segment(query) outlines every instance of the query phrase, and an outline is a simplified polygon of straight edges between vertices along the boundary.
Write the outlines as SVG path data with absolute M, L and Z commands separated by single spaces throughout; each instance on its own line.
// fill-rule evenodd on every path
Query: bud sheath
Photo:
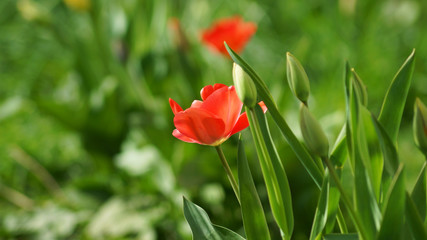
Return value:
M 303 104 L 301 104 L 300 113 L 300 124 L 302 135 L 306 144 L 310 151 L 317 155 L 321 157 L 328 157 L 329 145 L 328 140 L 319 123 L 309 111 L 307 107 Z
M 309 96 L 310 89 L 308 77 L 304 69 L 300 63 L 291 53 L 287 52 L 287 77 L 290 88 L 293 93 L 299 100 L 305 104 L 306 104 Z
M 250 108 L 254 107 L 257 101 L 257 94 L 256 87 L 249 75 L 237 64 L 235 62 L 233 65 L 233 79 L 237 94 L 239 98 L 244 104 L 245 105 Z

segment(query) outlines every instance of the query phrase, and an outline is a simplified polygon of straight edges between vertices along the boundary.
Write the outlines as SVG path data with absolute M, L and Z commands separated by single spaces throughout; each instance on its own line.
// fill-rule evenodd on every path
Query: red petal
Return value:
M 239 118 L 236 123 L 232 130 L 228 136 L 234 135 L 234 134 L 243 130 L 249 126 L 249 123 L 246 112 L 245 112 L 239 116 Z M 261 101 L 258 103 L 262 109 L 265 114 L 267 110 L 268 110 L 266 106 L 263 101 Z
M 219 83 L 217 83 L 213 85 L 213 87 L 214 91 L 215 91 L 224 87 L 227 87 L 227 85 Z
M 203 109 L 199 108 L 190 108 L 186 110 L 175 115 L 174 122 L 176 129 L 181 133 L 187 137 L 190 138 L 199 143 L 209 145 L 214 143 L 219 140 L 224 138 L 224 133 L 225 125 L 222 119 L 218 118 L 211 113 Z
M 228 56 L 228 52 L 226 50 L 224 45 L 224 41 L 234 50 L 239 53 L 244 47 L 247 43 L 251 37 L 256 31 L 257 27 L 254 23 L 250 22 L 244 23 L 240 17 L 231 17 L 233 18 L 228 18 L 217 21 L 211 28 L 204 31 L 202 37 L 203 42 L 216 51 Z
M 174 114 L 178 113 L 179 112 L 183 111 L 183 110 L 178 103 L 176 103 L 173 99 L 169 98 L 169 103 L 172 110 Z
M 222 119 L 225 124 L 225 132 L 229 133 L 234 126 L 240 114 L 243 105 L 238 97 L 234 86 L 226 88 L 221 88 L 211 94 L 203 103 L 201 108 L 206 110 L 210 112 L 214 115 Z
M 184 135 L 176 129 L 174 129 L 172 135 L 182 141 L 190 143 L 198 143 L 198 142 Z
M 266 113 L 268 109 L 264 102 L 262 101 L 261 100 L 258 104 L 262 109 L 264 113 Z
M 243 130 L 249 126 L 249 124 L 246 112 L 245 112 L 239 116 L 239 118 L 233 128 L 228 136 L 234 135 L 234 134 Z
M 203 102 L 199 100 L 194 100 L 192 103 L 191 108 L 200 108 Z
M 215 91 L 223 87 L 227 87 L 226 85 L 222 84 L 215 84 L 212 86 L 213 85 L 208 85 L 204 87 L 201 91 L 201 97 L 204 102 L 214 91 Z
M 203 88 L 202 89 L 200 93 L 201 95 L 202 100 L 204 101 L 213 91 L 213 87 L 212 85 L 208 85 Z

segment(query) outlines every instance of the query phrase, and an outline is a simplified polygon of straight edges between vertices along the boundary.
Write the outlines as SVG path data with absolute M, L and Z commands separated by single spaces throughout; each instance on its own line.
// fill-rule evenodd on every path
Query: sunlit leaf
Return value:
M 260 107 L 257 105 L 255 111 L 260 123 L 260 127 L 264 140 L 265 140 L 267 149 L 269 153 L 274 171 L 276 175 L 283 201 L 283 205 L 286 217 L 286 222 L 288 226 L 289 231 L 288 235 L 292 235 L 294 224 L 292 202 L 292 198 L 289 184 L 288 179 L 279 154 L 273 142 L 265 115 Z
M 384 161 L 384 168 L 389 176 L 393 176 L 397 170 L 399 165 L 398 153 L 394 145 L 394 144 L 385 130 L 374 116 L 372 116 L 372 120 L 374 124 L 379 140 L 383 155 Z
M 314 240 L 319 238 L 326 224 L 327 219 L 328 215 L 328 211 L 329 191 L 329 186 L 330 178 L 327 169 L 326 172 L 322 186 L 316 210 L 314 219 L 313 224 L 311 229 L 310 240 Z
M 379 141 L 376 130 L 371 118 L 372 114 L 367 110 L 365 106 L 361 106 L 362 112 L 361 110 L 363 120 L 363 124 L 367 150 L 369 155 L 369 162 L 366 162 L 365 165 L 367 168 L 374 192 L 378 203 L 380 202 L 381 194 L 381 185 L 382 181 L 383 169 L 384 162 L 381 150 Z
M 383 219 L 379 233 L 379 235 L 377 239 L 382 240 L 396 239 L 400 239 L 400 235 L 402 232 L 404 220 L 403 216 L 405 212 L 405 177 L 403 165 L 401 165 L 395 175 L 391 184 L 385 200 L 385 206 L 383 214 Z
M 411 83 L 412 75 L 415 63 L 415 48 L 403 64 L 395 76 L 387 92 L 383 102 L 381 112 L 378 119 L 390 137 L 393 142 L 396 142 L 402 116 L 408 93 Z
M 422 220 L 425 221 L 426 217 L 426 206 L 427 198 L 426 200 L 427 195 L 426 190 L 426 163 L 424 163 L 424 164 L 417 179 L 415 186 L 411 194 L 411 197 L 419 213 Z
M 282 231 L 285 239 L 290 239 L 293 231 L 293 224 L 292 201 L 288 181 L 282 165 L 281 164 L 279 156 L 272 142 L 270 134 L 265 119 L 262 109 L 257 105 L 256 112 L 255 114 L 255 109 L 246 108 L 251 131 L 253 136 L 257 152 L 267 191 L 272 212 L 275 219 L 279 227 Z
M 285 120 L 281 115 L 266 85 L 249 65 L 237 54 L 225 43 L 226 48 L 234 62 L 241 66 L 245 71 L 252 79 L 256 85 L 260 100 L 263 100 L 269 110 L 268 111 L 271 115 L 273 119 L 276 123 L 283 135 L 295 153 L 301 163 L 307 171 L 314 181 L 320 190 L 323 177 L 323 172 L 318 168 L 310 154 L 308 152 L 305 146 L 300 143 L 294 134 L 289 127 Z
M 375 237 L 380 225 L 381 215 L 377 202 L 369 173 L 372 171 L 369 159 L 369 150 L 367 145 L 363 117 L 364 107 L 361 105 L 359 93 L 355 87 L 352 79 L 350 79 L 349 94 L 347 101 L 348 116 L 347 119 L 347 132 L 348 140 L 347 140 L 350 158 L 352 160 L 354 171 L 354 189 L 356 208 L 356 213 L 359 217 L 361 221 L 359 231 L 367 235 L 366 237 L 370 239 Z
M 339 189 L 334 181 L 329 181 L 329 186 L 328 211 L 327 224 L 326 222 L 325 231 L 326 233 L 330 233 L 333 229 L 335 225 L 335 219 L 337 219 L 340 228 L 342 233 L 347 233 L 347 227 L 345 222 L 343 219 L 342 213 L 339 207 L 340 195 Z M 333 165 L 338 176 L 341 177 L 342 167 L 343 169 L 344 164 L 348 157 L 347 145 L 345 131 L 347 126 L 344 126 L 341 131 L 332 150 L 330 158 Z
M 238 167 L 239 191 L 241 204 L 242 214 L 246 237 L 249 240 L 266 239 L 266 240 L 270 239 L 270 236 L 266 220 L 263 209 L 254 184 L 249 166 L 247 160 L 242 141 L 239 138 L 238 151 Z
M 207 214 L 203 209 L 191 202 L 184 197 L 184 214 L 186 219 L 189 224 L 193 234 L 193 240 L 244 240 L 244 238 L 232 231 L 223 227 L 212 224 Z

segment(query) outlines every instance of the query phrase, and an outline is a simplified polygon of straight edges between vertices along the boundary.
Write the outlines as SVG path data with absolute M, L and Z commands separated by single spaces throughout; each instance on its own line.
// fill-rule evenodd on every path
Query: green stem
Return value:
M 227 174 L 229 180 L 231 184 L 236 197 L 240 205 L 240 203 L 239 190 L 238 185 L 230 168 L 227 161 L 225 156 L 220 145 L 216 146 L 215 147 L 215 148 L 217 152 L 223 166 Z
M 330 157 L 323 157 L 322 159 L 325 163 L 341 194 L 341 198 L 346 206 L 350 214 L 350 215 L 354 222 L 361 235 L 362 239 L 366 240 L 368 239 L 362 224 L 351 203 L 350 199 L 345 192 L 343 187 L 342 186 L 338 176 L 329 158 Z

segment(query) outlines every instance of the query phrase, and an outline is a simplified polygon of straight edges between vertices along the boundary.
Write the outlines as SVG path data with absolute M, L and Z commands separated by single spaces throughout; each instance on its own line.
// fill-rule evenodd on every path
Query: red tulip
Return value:
M 241 52 L 254 33 L 256 32 L 257 27 L 255 23 L 251 22 L 245 23 L 239 16 L 234 17 L 222 19 L 218 21 L 209 29 L 205 30 L 202 34 L 202 39 L 205 44 L 215 51 L 219 52 L 224 55 L 228 56 L 228 53 L 224 45 L 224 41 L 237 53 Z
M 201 91 L 201 96 L 203 101 L 198 100 L 194 100 L 190 108 L 183 110 L 174 100 L 169 99 L 170 106 L 175 115 L 174 120 L 174 124 L 176 128 L 173 132 L 173 136 L 185 142 L 202 144 L 203 145 L 217 146 L 224 142 L 232 135 L 248 127 L 249 125 L 246 113 L 240 114 L 243 104 L 238 97 L 234 86 L 227 87 L 225 84 L 206 85 Z M 260 103 L 264 110 L 266 110 L 264 103 Z

